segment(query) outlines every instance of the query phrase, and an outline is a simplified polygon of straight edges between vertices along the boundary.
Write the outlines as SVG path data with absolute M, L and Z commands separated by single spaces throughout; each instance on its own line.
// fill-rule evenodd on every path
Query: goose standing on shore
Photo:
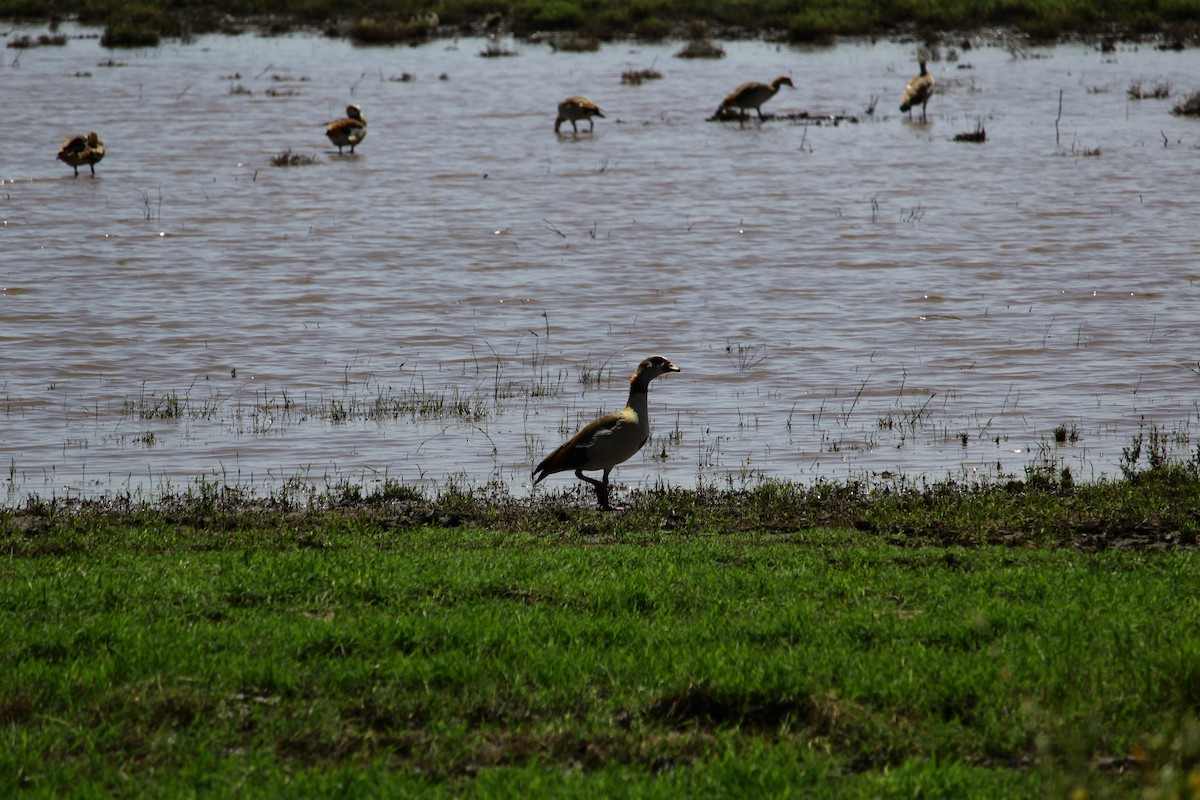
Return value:
M 656 355 L 643 360 L 630 380 L 628 402 L 621 411 L 608 414 L 592 422 L 545 458 L 533 471 L 534 485 L 553 473 L 573 470 L 578 479 L 594 485 L 599 506 L 603 510 L 609 510 L 609 475 L 613 468 L 627 460 L 640 450 L 649 438 L 648 395 L 649 385 L 656 377 L 671 372 L 681 372 L 680 368 L 664 357 Z M 602 479 L 598 480 L 584 475 L 585 470 L 603 470 Z
M 557 135 L 563 122 L 570 121 L 574 132 L 578 132 L 576 121 L 586 119 L 589 123 L 589 133 L 594 130 L 594 117 L 605 118 L 599 106 L 582 96 L 575 96 L 562 101 L 558 106 L 558 112 L 554 128 Z
M 342 148 L 348 146 L 352 155 L 355 147 L 367 135 L 367 122 L 361 111 L 361 107 L 356 104 L 351 104 L 346 109 L 347 117 L 329 123 L 326 129 L 326 135 L 339 150 L 339 155 L 342 155 Z
M 724 99 L 718 111 L 725 111 L 735 108 L 739 110 L 740 117 L 744 120 L 749 109 L 753 109 L 757 112 L 759 119 L 763 119 L 761 105 L 772 98 L 783 85 L 795 88 L 792 80 L 786 76 L 779 76 L 769 84 L 754 82 L 748 82 L 741 85 Z
M 933 76 L 926 71 L 926 59 L 920 58 L 919 62 L 920 72 L 908 81 L 903 94 L 900 112 L 908 112 L 910 120 L 912 116 L 911 108 L 920 104 L 922 109 L 921 120 L 926 119 L 926 106 L 933 92 L 935 82 Z
M 90 167 L 92 176 L 96 175 L 94 165 L 102 160 L 105 154 L 104 144 L 98 137 L 97 133 L 93 131 L 85 135 L 79 135 L 72 137 L 64 137 L 64 143 L 57 153 L 57 159 L 61 160 L 74 168 L 75 177 L 78 177 L 78 167 L 85 165 Z

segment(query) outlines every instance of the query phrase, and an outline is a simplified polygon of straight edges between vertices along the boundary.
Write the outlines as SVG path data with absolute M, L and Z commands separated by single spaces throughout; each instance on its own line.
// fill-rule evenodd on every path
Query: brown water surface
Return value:
M 207 477 L 270 491 L 295 478 L 317 487 L 390 478 L 428 485 L 495 483 L 527 495 L 531 466 L 581 424 L 624 403 L 625 379 L 641 357 L 662 352 L 685 370 L 657 381 L 651 394 L 654 438 L 615 478 L 636 485 L 898 474 L 919 477 L 1021 475 L 1031 463 L 1070 467 L 1077 480 L 1118 474 L 1131 437 L 1156 425 L 1174 454 L 1194 453 L 1190 427 L 1197 420 L 1200 122 L 1169 113 L 1181 95 L 1200 89 L 1200 51 L 1162 52 L 1145 45 L 1106 53 L 1087 47 L 944 49 L 931 67 L 940 87 L 923 124 L 897 112 L 901 88 L 915 69 L 914 44 L 854 42 L 817 50 L 731 42 L 722 61 L 677 60 L 678 45 L 607 44 L 599 53 L 573 54 L 516 42 L 516 58 L 480 58 L 484 40 L 441 41 L 416 48 L 357 48 L 343 41 L 301 35 L 272 38 L 215 36 L 144 51 L 103 51 L 94 37 L 0 56 L 0 438 L 9 496 L 162 492 Z M 765 111 L 815 117 L 742 124 L 704 121 L 737 83 L 793 76 Z M 97 130 L 108 150 L 93 179 L 54 160 L 61 136 Z M 355 154 L 338 157 L 322 130 L 351 101 L 362 105 L 370 132 Z M 554 136 L 554 106 L 582 93 L 605 109 L 593 135 Z M 1170 84 L 1168 100 L 1130 100 L 1132 82 Z M 663 79 L 623 86 L 621 72 L 654 66 Z M 288 149 L 318 163 L 281 169 L 270 159 Z M 953 141 L 983 123 L 985 145 Z

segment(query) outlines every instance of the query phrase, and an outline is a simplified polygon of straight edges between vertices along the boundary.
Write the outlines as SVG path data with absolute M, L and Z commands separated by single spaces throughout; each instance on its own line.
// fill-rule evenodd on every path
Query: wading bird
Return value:
M 653 356 L 643 360 L 630 380 L 630 389 L 627 403 L 621 411 L 608 414 L 592 422 L 545 458 L 533 471 L 534 485 L 553 473 L 573 470 L 578 479 L 594 485 L 601 510 L 609 509 L 609 475 L 613 468 L 627 460 L 640 450 L 649 438 L 648 395 L 649 383 L 661 375 L 682 370 L 663 356 Z M 598 480 L 584 475 L 585 470 L 603 470 L 602 479 Z
M 347 117 L 340 119 L 328 124 L 326 134 L 330 141 L 339 148 L 339 155 L 341 155 L 343 147 L 348 146 L 352 155 L 355 147 L 367 135 L 367 122 L 361 111 L 361 107 L 356 104 L 351 104 L 346 109 Z
M 761 106 L 775 95 L 781 86 L 785 85 L 795 88 L 792 80 L 786 76 L 779 76 L 769 84 L 754 82 L 748 82 L 741 85 L 724 99 L 718 111 L 727 111 L 735 108 L 739 110 L 739 114 L 742 119 L 746 118 L 748 109 L 756 110 L 761 121 L 763 117 Z
M 925 58 L 919 59 L 920 73 L 909 80 L 904 91 L 900 108 L 900 112 L 908 112 L 910 120 L 912 116 L 911 108 L 920 104 L 922 109 L 921 119 L 926 119 L 926 106 L 933 92 L 935 82 L 933 76 L 927 72 Z
M 558 106 L 558 113 L 555 123 L 554 129 L 557 134 L 563 122 L 570 121 L 574 132 L 578 132 L 576 124 L 577 120 L 587 120 L 589 124 L 589 132 L 594 130 L 594 117 L 605 118 L 599 106 L 582 96 L 575 96 L 562 101 Z
M 72 137 L 64 137 L 64 143 L 56 155 L 58 159 L 73 167 L 77 178 L 79 166 L 86 165 L 90 167 L 92 175 L 95 175 L 94 165 L 102 160 L 105 154 L 104 144 L 98 137 L 97 133 L 93 131 L 86 135 L 79 135 Z

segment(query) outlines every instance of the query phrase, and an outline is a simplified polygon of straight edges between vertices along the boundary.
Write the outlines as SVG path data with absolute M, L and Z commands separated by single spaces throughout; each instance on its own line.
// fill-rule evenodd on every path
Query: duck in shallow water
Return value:
M 910 120 L 912 116 L 911 108 L 919 104 L 922 110 L 921 115 L 922 120 L 926 119 L 926 106 L 933 92 L 935 82 L 933 76 L 927 72 L 925 58 L 920 58 L 919 63 L 920 71 L 918 75 L 911 78 L 908 82 L 903 93 L 900 111 L 908 113 Z
M 794 84 L 789 76 L 779 76 L 769 84 L 754 82 L 743 83 L 722 101 L 719 111 L 726 111 L 737 108 L 740 116 L 744 119 L 747 115 L 748 110 L 753 109 L 757 112 L 759 119 L 763 119 L 761 105 L 771 99 L 779 90 L 781 86 L 786 85 L 794 88 Z
M 73 167 L 76 178 L 80 166 L 87 165 L 91 170 L 91 175 L 95 175 L 94 165 L 102 160 L 105 154 L 104 144 L 98 137 L 97 133 L 93 131 L 85 135 L 79 135 L 72 137 L 64 137 L 64 143 L 57 154 L 57 159 Z
M 595 103 L 582 96 L 575 96 L 562 101 L 558 106 L 558 113 L 555 123 L 554 129 L 557 134 L 562 124 L 570 120 L 574 132 L 578 132 L 576 122 L 580 120 L 588 120 L 590 133 L 594 130 L 594 117 L 604 118 L 602 111 Z
M 367 131 L 367 122 L 361 111 L 361 107 L 356 104 L 350 104 L 346 110 L 347 116 L 328 124 L 326 134 L 332 143 L 337 146 L 341 156 L 343 147 L 350 147 L 350 154 L 354 153 L 355 146 L 365 138 Z

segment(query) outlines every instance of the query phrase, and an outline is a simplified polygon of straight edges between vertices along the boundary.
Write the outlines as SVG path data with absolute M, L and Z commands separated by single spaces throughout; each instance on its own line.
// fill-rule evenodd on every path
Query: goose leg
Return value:
M 577 478 L 590 484 L 595 488 L 598 503 L 601 510 L 609 510 L 608 493 L 608 478 L 611 468 L 603 471 L 603 480 L 599 480 L 586 476 L 581 470 L 576 470 L 575 474 Z
M 609 476 L 611 468 L 604 470 L 602 476 L 602 483 L 598 490 L 600 505 L 602 510 L 610 510 L 611 508 L 609 501 Z

